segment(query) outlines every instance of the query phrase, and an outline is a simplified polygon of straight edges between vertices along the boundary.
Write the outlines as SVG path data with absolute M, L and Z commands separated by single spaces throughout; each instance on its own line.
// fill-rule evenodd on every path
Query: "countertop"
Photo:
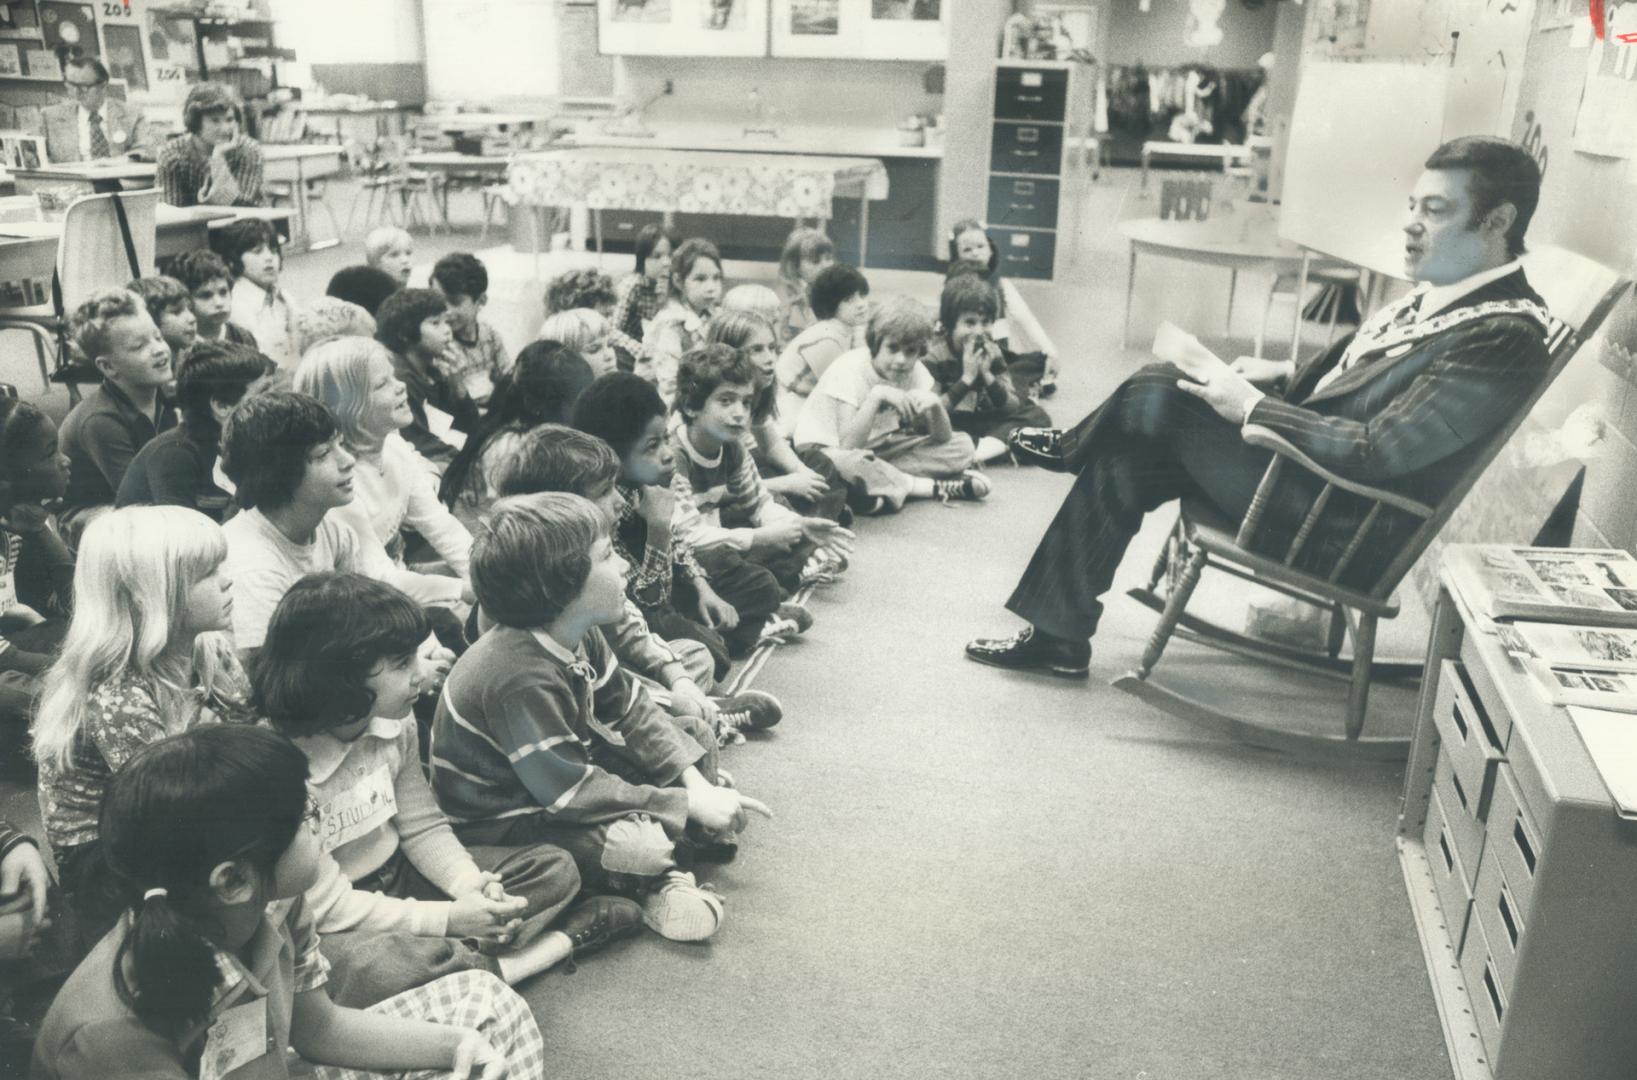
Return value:
M 943 146 L 902 146 L 897 129 L 827 126 L 779 125 L 779 137 L 744 136 L 741 125 L 657 121 L 649 125 L 656 133 L 654 137 L 625 137 L 604 133 L 597 124 L 587 124 L 579 131 L 563 135 L 556 145 L 572 146 L 629 147 L 763 153 L 788 153 L 885 158 L 942 159 Z

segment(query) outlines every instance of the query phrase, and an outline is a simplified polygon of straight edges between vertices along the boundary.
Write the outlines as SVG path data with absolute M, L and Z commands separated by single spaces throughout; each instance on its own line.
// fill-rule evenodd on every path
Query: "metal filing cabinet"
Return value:
M 1075 186 L 1087 182 L 1086 170 L 1070 166 L 1078 151 L 1073 139 L 1090 134 L 1089 81 L 1073 64 L 1044 61 L 1000 61 L 996 69 L 986 219 L 997 249 L 998 269 L 1004 277 L 1050 279 L 1054 276 L 1060 229 L 1068 217 Z
M 1637 1072 L 1637 919 L 1632 914 L 1637 891 L 1637 822 L 1621 818 L 1565 711 L 1548 704 L 1463 597 L 1449 564 L 1474 557 L 1466 547 L 1447 549 L 1396 843 L 1455 1075 L 1463 1080 L 1630 1080 Z

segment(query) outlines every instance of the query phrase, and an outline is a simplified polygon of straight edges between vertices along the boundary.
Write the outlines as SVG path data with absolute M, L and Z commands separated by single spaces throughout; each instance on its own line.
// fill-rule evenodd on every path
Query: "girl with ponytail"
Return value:
M 58 862 L 64 891 L 81 923 L 81 948 L 91 946 L 115 917 L 99 890 L 96 852 L 98 807 L 111 775 L 135 751 L 154 740 L 202 722 L 248 718 L 248 682 L 234 652 L 230 635 L 230 581 L 221 573 L 227 543 L 220 527 L 198 512 L 179 506 L 120 508 L 98 518 L 84 532 L 74 579 L 76 605 L 59 658 L 46 674 L 33 734 L 43 821 Z
M 122 910 L 119 920 L 68 980 L 42 1024 L 30 1075 L 43 1080 L 91 1076 L 165 1078 L 232 1076 L 233 1080 L 287 1080 L 292 1048 L 320 1080 L 342 1080 L 414 1070 L 443 1070 L 454 1076 L 524 1080 L 543 1076 L 543 1042 L 525 1003 L 493 976 L 479 971 L 450 976 L 362 1011 L 336 1007 L 326 994 L 327 968 L 301 894 L 317 879 L 319 847 L 308 822 L 305 755 L 279 734 L 246 725 L 210 725 L 160 740 L 137 752 L 112 780 L 102 812 L 99 831 Z

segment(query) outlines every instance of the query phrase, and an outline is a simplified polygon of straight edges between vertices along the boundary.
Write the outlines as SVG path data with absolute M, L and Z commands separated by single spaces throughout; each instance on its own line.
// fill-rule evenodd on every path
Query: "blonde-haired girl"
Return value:
M 331 512 L 353 529 L 365 550 L 366 572 L 399 588 L 421 604 L 459 608 L 471 598 L 465 583 L 472 539 L 468 531 L 437 498 L 437 481 L 430 465 L 398 432 L 413 421 L 405 386 L 396 376 L 390 352 L 373 338 L 345 337 L 319 342 L 308 351 L 295 373 L 294 388 L 317 399 L 329 410 L 348 450 L 356 457 L 353 501 Z M 404 565 L 402 528 L 407 524 L 417 530 L 458 577 L 415 572 Z
M 574 308 L 549 315 L 542 324 L 536 339 L 565 345 L 577 351 L 591 368 L 595 379 L 618 369 L 616 357 L 610 343 L 610 325 L 599 312 L 589 308 Z M 652 381 L 652 374 L 643 367 L 652 363 L 645 357 L 635 357 L 635 373 Z
M 75 609 L 58 659 L 47 672 L 33 731 L 43 823 L 57 860 L 64 891 L 82 921 L 82 931 L 99 936 L 113 916 L 96 893 L 99 806 L 112 773 L 143 745 L 201 723 L 246 718 L 248 684 L 230 640 L 231 584 L 221 570 L 228 550 L 222 528 L 202 514 L 179 506 L 143 506 L 113 510 L 89 524 L 81 543 L 74 579 Z

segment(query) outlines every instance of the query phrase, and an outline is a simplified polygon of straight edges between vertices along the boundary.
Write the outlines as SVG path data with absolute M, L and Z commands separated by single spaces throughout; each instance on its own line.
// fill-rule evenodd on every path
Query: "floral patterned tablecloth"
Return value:
M 879 201 L 888 195 L 888 176 L 882 160 L 866 158 L 608 147 L 591 147 L 542 151 L 517 156 L 508 169 L 506 201 L 513 205 L 548 206 L 581 205 L 597 209 L 670 211 L 829 219 L 838 187 L 847 196 Z

